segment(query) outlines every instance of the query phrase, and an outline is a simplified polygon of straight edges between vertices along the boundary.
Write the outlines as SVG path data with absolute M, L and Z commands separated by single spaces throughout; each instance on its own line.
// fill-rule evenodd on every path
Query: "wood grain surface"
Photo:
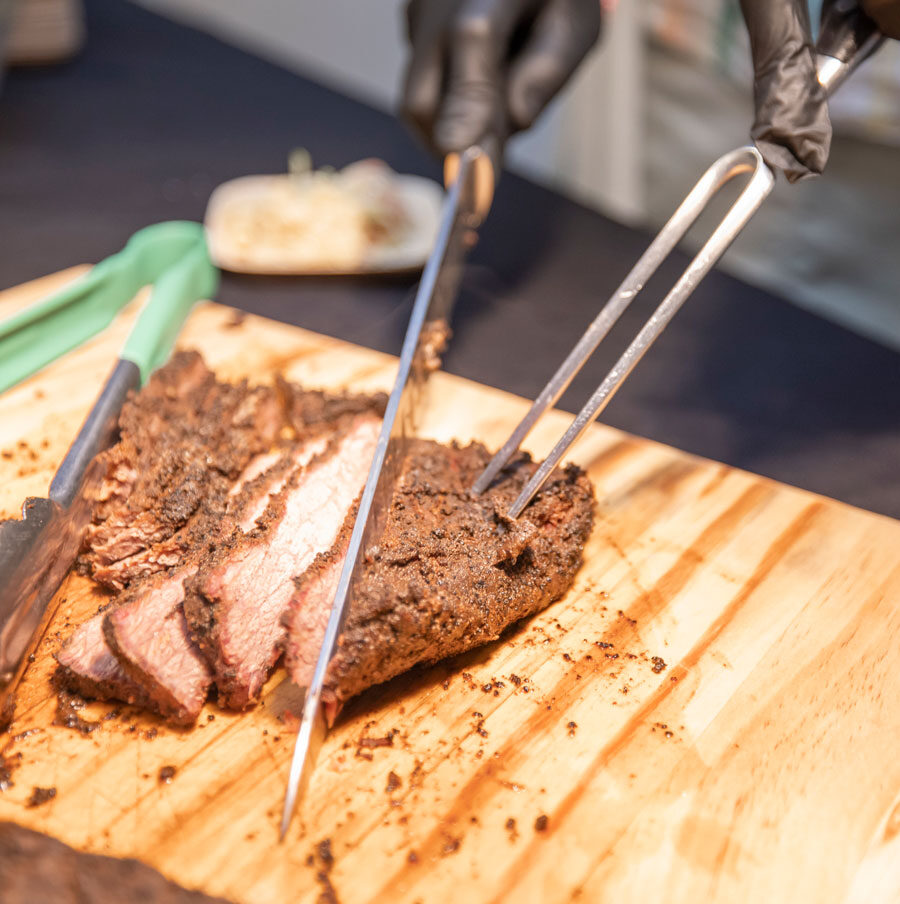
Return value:
M 0 748 L 15 767 L 12 787 L 0 794 L 0 816 L 46 832 L 84 850 L 140 858 L 179 883 L 244 903 L 314 902 L 330 882 L 340 902 L 569 901 L 641 902 L 752 901 L 880 902 L 900 899 L 900 524 L 598 425 L 589 432 L 573 456 L 590 470 L 598 495 L 597 520 L 576 585 L 567 597 L 491 646 L 371 690 L 351 704 L 326 742 L 311 789 L 284 845 L 277 844 L 277 828 L 293 736 L 279 716 L 293 700 L 282 670 L 274 674 L 259 708 L 238 716 L 208 704 L 196 729 L 179 732 L 146 715 L 93 703 L 83 715 L 101 724 L 87 736 L 53 723 L 56 702 L 49 683 L 60 638 L 105 601 L 86 579 L 71 576 L 60 591 L 58 612 L 19 693 L 17 719 Z M 27 493 L 43 494 L 127 332 L 133 308 L 99 338 L 0 398 L 0 514 L 13 515 Z M 191 316 L 180 344 L 200 349 L 220 376 L 265 381 L 278 371 L 311 387 L 388 388 L 396 362 L 383 354 L 208 304 Z M 436 438 L 500 442 L 526 408 L 523 399 L 439 373 L 427 432 Z M 53 287 L 47 279 L 0 295 L 0 317 Z M 555 412 L 541 424 L 529 447 L 544 454 L 570 418 Z M 26 805 L 34 787 L 55 787 L 57 797 L 39 807 Z M 359 748 L 359 740 L 393 733 L 392 746 Z M 328 838 L 335 862 L 328 872 L 316 850 Z M 158 778 L 167 765 L 176 770 L 169 784 Z

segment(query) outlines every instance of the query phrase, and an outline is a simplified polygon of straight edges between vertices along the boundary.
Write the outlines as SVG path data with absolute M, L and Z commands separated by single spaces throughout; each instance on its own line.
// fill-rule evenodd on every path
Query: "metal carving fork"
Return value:
M 601 413 L 629 374 L 768 196 L 774 185 L 774 175 L 755 146 L 749 145 L 723 154 L 702 176 L 593 321 L 522 420 L 474 484 L 473 490 L 480 494 L 490 485 L 546 410 L 553 406 L 628 306 L 697 219 L 720 188 L 739 174 L 752 173 L 746 186 L 693 260 L 601 383 L 509 509 L 509 516 L 516 519 L 537 493 L 573 443 Z M 883 39 L 874 24 L 852 3 L 836 0 L 825 13 L 817 49 L 817 75 L 827 95 L 831 94 L 859 64 L 877 49 Z

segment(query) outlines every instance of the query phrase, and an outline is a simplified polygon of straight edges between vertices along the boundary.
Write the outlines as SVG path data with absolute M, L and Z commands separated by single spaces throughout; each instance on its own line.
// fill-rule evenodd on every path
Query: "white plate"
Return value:
M 260 249 L 260 254 L 251 249 L 237 247 L 222 225 L 222 213 L 226 206 L 257 198 L 269 192 L 273 182 L 289 178 L 284 175 L 258 175 L 241 177 L 222 184 L 213 191 L 206 210 L 205 223 L 208 245 L 213 262 L 220 268 L 235 272 L 280 275 L 342 275 L 392 273 L 421 269 L 433 247 L 439 224 L 443 190 L 437 182 L 418 176 L 395 174 L 396 190 L 408 214 L 410 222 L 403 235 L 391 243 L 372 244 L 358 266 L 352 269 L 319 268 L 307 267 L 299 269 L 289 261 L 279 262 L 277 256 Z

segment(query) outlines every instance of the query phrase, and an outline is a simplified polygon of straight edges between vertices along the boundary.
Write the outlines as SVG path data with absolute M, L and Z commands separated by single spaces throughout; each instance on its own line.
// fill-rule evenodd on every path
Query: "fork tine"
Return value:
M 556 372 L 538 396 L 525 416 L 473 485 L 473 492 L 481 494 L 518 450 L 521 443 L 547 409 L 554 405 L 645 284 L 666 258 L 699 214 L 709 195 L 709 183 L 712 177 L 709 169 L 694 187 L 665 226 L 657 235 L 619 286 L 611 296 Z M 687 219 L 686 225 L 680 225 Z
M 707 170 L 645 252 L 538 397 L 529 411 L 472 487 L 476 493 L 483 492 L 516 451 L 521 442 L 544 412 L 553 405 L 639 291 L 685 234 L 718 190 L 733 177 L 751 171 L 752 177 L 719 225 L 592 396 L 510 508 L 509 516 L 516 519 L 538 491 L 569 448 L 602 411 L 638 362 L 769 194 L 775 178 L 754 146 L 746 146 L 723 155 Z

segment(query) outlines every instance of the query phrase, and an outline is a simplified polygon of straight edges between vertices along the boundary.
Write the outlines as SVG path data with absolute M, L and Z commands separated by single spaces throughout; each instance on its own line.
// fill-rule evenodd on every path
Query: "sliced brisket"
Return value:
M 293 472 L 283 489 L 272 499 L 251 535 L 236 534 L 206 560 L 197 576 L 189 582 L 184 607 L 191 632 L 212 667 L 221 703 L 232 708 L 243 708 L 255 700 L 277 660 L 284 631 L 281 620 L 294 590 L 294 578 L 302 575 L 318 554 L 331 549 L 349 510 L 365 482 L 380 427 L 380 417 L 367 413 L 353 416 L 330 442 L 328 448 L 304 467 Z
M 290 445 L 330 433 L 338 422 L 365 411 L 384 412 L 384 395 L 364 396 L 307 391 L 279 379 L 276 387 L 255 387 L 218 381 L 196 352 L 180 352 L 152 376 L 145 387 L 126 404 L 120 417 L 121 440 L 104 455 L 106 478 L 94 497 L 93 523 L 87 532 L 80 567 L 109 589 L 121 590 L 137 579 L 182 562 L 190 549 L 198 529 L 205 533 L 201 508 L 220 517 L 228 506 L 228 499 L 269 466 L 276 441 L 282 438 Z
M 327 700 L 335 705 L 420 663 L 434 662 L 496 639 L 509 625 L 557 600 L 572 585 L 592 525 L 593 491 L 586 474 L 574 464 L 556 472 L 518 520 L 511 523 L 504 513 L 537 467 L 526 454 L 519 454 L 486 493 L 475 497 L 469 489 L 491 456 L 480 443 L 462 447 L 417 440 L 412 446 L 394 497 L 384 533 L 377 546 L 367 551 L 367 565 L 358 584 L 338 652 L 330 666 Z M 304 639 L 295 633 L 319 629 L 316 613 L 294 614 L 289 648 L 304 650 Z M 292 654 L 294 679 L 302 685 L 307 679 L 309 654 Z M 311 586 L 306 605 L 325 606 L 327 594 Z
M 358 507 L 354 505 L 347 516 L 336 541 L 330 550 L 318 555 L 303 575 L 295 580 L 295 589 L 292 595 L 283 621 L 286 629 L 284 641 L 285 664 L 294 682 L 300 687 L 308 687 L 318 658 L 340 577 L 347 553 Z
M 79 626 L 63 645 L 56 655 L 60 668 L 62 680 L 69 688 L 86 697 L 104 700 L 117 700 L 145 707 L 150 706 L 150 700 L 144 689 L 128 676 L 106 643 L 103 633 L 103 623 L 105 612 L 101 612 Z
M 181 603 L 184 597 L 183 583 L 195 573 L 197 565 L 183 565 L 167 573 L 157 574 L 140 584 L 130 598 L 108 611 L 103 621 L 103 635 L 114 657 L 130 678 L 147 693 L 153 705 L 162 715 L 175 724 L 186 725 L 195 722 L 206 699 L 213 678 L 205 660 L 190 640 Z
M 282 393 L 270 387 L 250 388 L 244 383 L 234 385 L 217 381 L 196 352 L 182 352 L 153 375 L 144 389 L 127 402 L 120 417 L 121 441 L 104 455 L 107 477 L 96 494 L 92 525 L 87 531 L 81 563 L 97 581 L 113 589 L 121 589 L 137 578 L 170 566 L 182 558 L 188 546 L 178 534 L 202 507 L 223 510 L 229 488 L 253 456 L 268 450 L 287 423 Z
M 233 530 L 250 531 L 272 496 L 281 490 L 295 468 L 301 467 L 325 449 L 328 439 L 318 436 L 271 456 L 265 454 L 256 457 L 235 486 L 237 492 L 231 494 L 228 516 L 218 520 L 206 519 L 207 537 L 192 537 L 192 546 L 197 552 L 191 559 L 162 575 L 158 574 L 142 582 L 107 613 L 103 623 L 103 634 L 110 649 L 129 677 L 145 690 L 155 707 L 172 723 L 182 725 L 192 724 L 199 715 L 212 683 L 212 672 L 190 636 L 183 609 L 184 583 L 196 573 L 204 544 L 215 543 Z

